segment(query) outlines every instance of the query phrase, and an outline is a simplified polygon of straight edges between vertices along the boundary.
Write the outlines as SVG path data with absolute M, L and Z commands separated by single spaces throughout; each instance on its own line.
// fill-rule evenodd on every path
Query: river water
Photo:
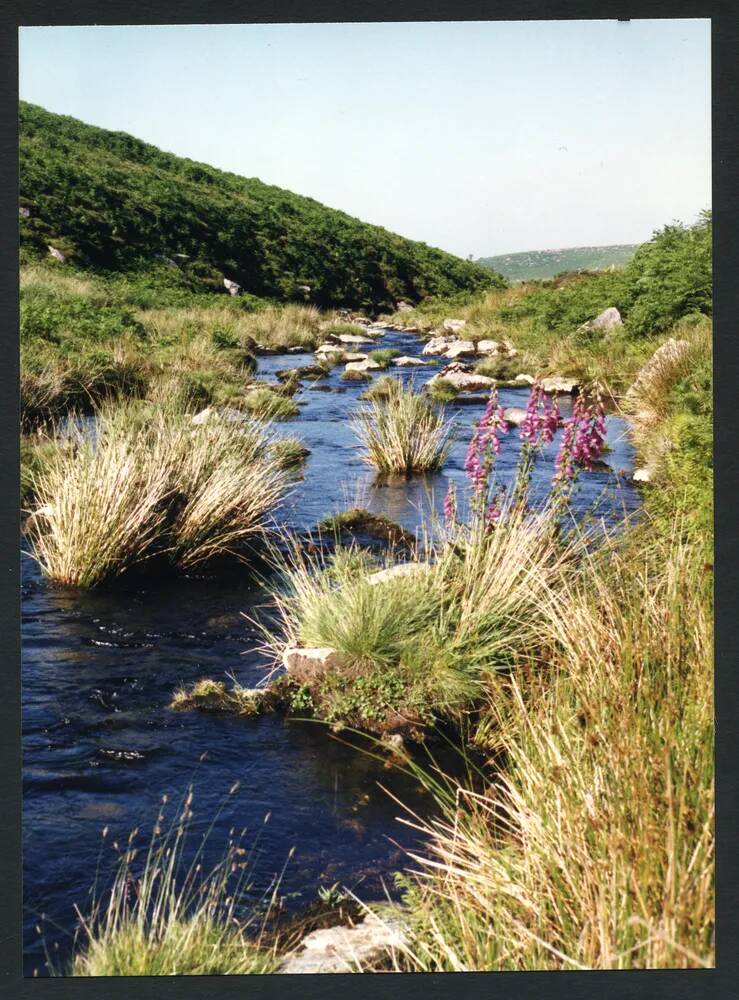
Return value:
M 417 843 L 413 830 L 398 822 L 400 807 L 378 786 L 382 785 L 418 811 L 428 811 L 427 796 L 407 777 L 329 735 L 323 726 L 270 715 L 250 720 L 169 710 L 173 690 L 204 677 L 234 678 L 250 687 L 264 676 L 265 662 L 258 649 L 258 634 L 244 615 L 257 614 L 266 597 L 245 574 L 216 580 L 185 579 L 83 593 L 47 587 L 30 555 L 24 554 L 22 568 L 25 974 L 45 974 L 44 947 L 60 962 L 69 951 L 76 922 L 74 903 L 84 907 L 100 856 L 102 827 L 109 828 L 103 849 L 103 879 L 113 861 L 112 841 L 124 841 L 132 827 L 151 828 L 163 793 L 177 801 L 190 784 L 194 789 L 194 831 L 204 830 L 221 807 L 208 847 L 214 858 L 221 856 L 231 827 L 259 835 L 252 876 L 256 896 L 284 869 L 280 888 L 288 907 L 296 909 L 315 901 L 319 886 L 344 885 L 368 901 L 393 892 L 391 873 L 403 866 L 404 850 Z M 302 476 L 279 514 L 280 521 L 296 529 L 310 528 L 328 514 L 359 504 L 415 530 L 433 507 L 440 511 L 450 481 L 464 488 L 463 457 L 482 404 L 452 404 L 446 409 L 457 424 L 455 444 L 442 473 L 382 485 L 362 463 L 348 419 L 366 385 L 340 381 L 341 366 L 319 383 L 306 382 L 297 399 L 301 415 L 278 426 L 278 434 L 300 437 L 311 451 Z M 633 469 L 633 455 L 621 418 L 607 417 L 609 470 L 582 474 L 575 504 L 581 512 L 594 508 L 611 521 L 639 507 L 639 491 L 616 471 Z M 260 358 L 259 376 L 272 380 L 277 369 L 313 363 L 312 354 Z M 423 344 L 413 335 L 388 330 L 380 345 L 418 356 Z M 515 431 L 505 437 L 498 467 L 503 479 L 514 470 L 520 441 Z M 544 496 L 553 471 L 556 439 L 534 472 L 534 491 Z M 395 376 L 421 385 L 437 368 L 392 369 Z M 503 406 L 526 406 L 526 389 L 500 391 Z M 240 791 L 227 794 L 236 781 Z

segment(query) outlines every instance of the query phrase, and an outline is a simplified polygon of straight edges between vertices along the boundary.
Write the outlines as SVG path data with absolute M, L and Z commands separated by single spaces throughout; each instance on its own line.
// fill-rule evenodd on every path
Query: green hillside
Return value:
M 564 272 L 587 270 L 591 271 L 623 266 L 632 258 L 639 244 L 584 247 L 521 252 L 478 259 L 478 263 L 501 274 L 507 279 L 513 281 L 551 278 Z
M 235 281 L 252 294 L 282 301 L 307 296 L 315 305 L 376 309 L 392 307 L 399 299 L 417 302 L 429 295 L 438 296 L 503 286 L 503 279 L 480 266 L 358 220 L 307 197 L 170 154 L 126 134 L 105 130 L 20 102 L 20 141 L 21 247 L 26 256 L 48 255 L 47 243 L 59 248 L 76 266 L 104 271 L 141 271 L 155 264 L 157 256 L 177 259 L 200 287 L 223 292 L 223 277 Z M 299 286 L 309 286 L 310 293 L 302 293 Z

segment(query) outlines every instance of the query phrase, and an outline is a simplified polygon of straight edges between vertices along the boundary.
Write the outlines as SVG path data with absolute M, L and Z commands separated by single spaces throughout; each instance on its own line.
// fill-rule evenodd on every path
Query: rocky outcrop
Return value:
M 289 676 L 299 684 L 312 683 L 330 671 L 340 669 L 344 663 L 338 651 L 330 647 L 302 647 L 288 646 L 283 653 L 283 664 Z
M 299 948 L 285 958 L 276 971 L 281 974 L 319 974 L 359 972 L 381 960 L 395 949 L 402 948 L 406 942 L 407 932 L 401 918 L 395 914 L 379 915 L 368 913 L 364 920 L 354 927 L 339 926 L 317 930 L 307 935 L 302 941 Z

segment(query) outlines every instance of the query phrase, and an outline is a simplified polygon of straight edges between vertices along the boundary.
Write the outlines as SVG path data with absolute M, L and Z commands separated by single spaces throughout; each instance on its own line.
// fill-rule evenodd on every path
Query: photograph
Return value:
M 21 26 L 18 31 L 19 420 L 22 755 L 22 970 L 24 978 L 716 969 L 715 873 L 712 102 L 711 18 L 381 21 Z

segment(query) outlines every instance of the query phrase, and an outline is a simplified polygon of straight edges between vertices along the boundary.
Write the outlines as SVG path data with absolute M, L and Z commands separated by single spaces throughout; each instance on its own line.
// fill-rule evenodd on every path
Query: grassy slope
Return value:
M 639 245 L 635 244 L 598 246 L 520 252 L 481 258 L 476 262 L 499 273 L 512 282 L 551 278 L 566 272 L 586 270 L 591 271 L 623 266 L 632 258 Z
M 23 246 L 44 254 L 50 242 L 85 266 L 111 270 L 149 268 L 157 255 L 188 254 L 188 271 L 206 287 L 223 291 L 223 276 L 236 281 L 251 293 L 283 300 L 295 297 L 301 284 L 311 286 L 311 301 L 321 306 L 387 307 L 399 299 L 417 301 L 427 294 L 442 295 L 494 286 L 503 280 L 479 266 L 359 220 L 288 191 L 169 154 L 123 133 L 106 131 L 22 102 L 20 106 L 20 203 L 30 210 L 30 217 L 21 216 L 21 238 Z

